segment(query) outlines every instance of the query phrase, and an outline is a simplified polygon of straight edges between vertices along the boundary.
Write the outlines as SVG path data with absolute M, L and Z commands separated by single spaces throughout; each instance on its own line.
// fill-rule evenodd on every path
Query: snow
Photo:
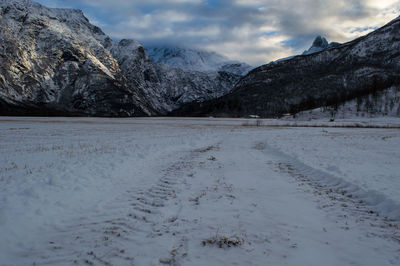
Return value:
M 197 71 L 207 73 L 212 72 L 223 71 L 244 76 L 253 68 L 249 65 L 238 61 L 231 60 L 224 56 L 214 52 L 178 47 L 150 47 L 145 49 L 149 57 L 155 62 L 188 71 Z
M 129 119 L 0 117 L 0 265 L 86 265 L 157 265 L 162 264 L 187 265 L 400 265 L 400 198 L 398 192 L 400 188 L 399 167 L 400 119 L 392 118 L 335 120 L 335 126 L 326 120 L 302 121 L 246 119 L 143 118 Z
M 286 154 L 290 154 L 290 160 L 300 168 L 307 172 L 309 176 L 315 175 L 315 179 L 322 179 L 326 182 L 336 183 L 335 187 L 345 187 L 348 192 L 361 198 L 373 205 L 380 205 L 379 211 L 395 219 L 400 219 L 400 197 L 398 192 L 400 188 L 399 176 L 400 168 L 397 150 L 399 140 L 398 129 L 379 130 L 371 134 L 369 129 L 349 129 L 345 131 L 334 128 L 329 129 L 297 130 L 296 135 L 303 141 L 299 142 L 288 134 L 282 134 L 276 137 L 277 141 L 273 142 L 275 147 Z M 310 134 L 313 138 L 307 138 Z M 386 164 L 391 166 L 386 168 Z

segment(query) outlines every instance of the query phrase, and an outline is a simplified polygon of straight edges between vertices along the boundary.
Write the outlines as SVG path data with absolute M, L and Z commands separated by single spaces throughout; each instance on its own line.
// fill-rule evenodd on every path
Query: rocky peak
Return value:
M 313 42 L 310 48 L 302 53 L 304 54 L 303 55 L 313 54 L 314 53 L 322 51 L 328 48 L 329 44 L 326 38 L 321 36 L 317 36 Z
M 323 48 L 323 49 L 327 48 L 329 44 L 328 43 L 327 39 L 326 38 L 321 36 L 317 36 L 312 45 L 312 47 L 316 47 Z

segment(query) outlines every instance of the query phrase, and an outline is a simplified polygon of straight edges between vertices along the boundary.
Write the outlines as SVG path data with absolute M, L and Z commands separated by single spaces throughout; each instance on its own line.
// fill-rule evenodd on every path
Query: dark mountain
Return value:
M 286 113 L 294 113 L 322 106 L 336 106 L 347 101 L 379 92 L 400 84 L 400 17 L 381 28 L 365 36 L 344 44 L 338 44 L 324 50 L 307 55 L 296 56 L 289 60 L 274 62 L 255 69 L 242 79 L 230 93 L 218 99 L 201 103 L 187 105 L 176 111 L 172 115 L 201 116 L 218 116 L 241 117 L 252 115 L 257 115 L 263 117 L 276 117 Z

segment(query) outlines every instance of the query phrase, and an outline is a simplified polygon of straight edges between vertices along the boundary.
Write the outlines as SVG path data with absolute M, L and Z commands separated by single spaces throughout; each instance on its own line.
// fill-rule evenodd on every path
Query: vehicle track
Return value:
M 44 244 L 45 248 L 37 248 L 21 254 L 28 260 L 34 257 L 33 265 L 141 265 L 142 263 L 179 265 L 178 254 L 186 254 L 185 247 L 185 239 L 175 232 L 174 225 L 177 222 L 182 205 L 188 199 L 182 199 L 181 192 L 189 187 L 186 181 L 196 158 L 201 156 L 203 152 L 191 151 L 157 171 L 160 177 L 149 187 L 127 189 L 124 193 L 104 206 L 104 213 L 89 213 L 70 222 L 68 226 L 55 227 L 49 230 L 49 241 Z M 207 151 L 207 147 L 201 150 Z

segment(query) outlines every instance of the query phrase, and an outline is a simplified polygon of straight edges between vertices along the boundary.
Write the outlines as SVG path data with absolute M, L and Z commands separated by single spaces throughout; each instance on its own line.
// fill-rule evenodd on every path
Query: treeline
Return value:
M 337 111 L 339 106 L 345 103 L 345 102 L 357 99 L 359 103 L 362 98 L 368 95 L 372 95 L 375 99 L 378 95 L 378 93 L 383 91 L 393 86 L 400 86 L 400 77 L 391 76 L 387 78 L 383 78 L 377 75 L 373 75 L 371 79 L 359 83 L 365 83 L 358 87 L 351 89 L 344 89 L 337 93 L 333 95 L 326 95 L 326 97 L 320 98 L 322 97 L 317 98 L 311 95 L 309 95 L 298 104 L 292 104 L 289 109 L 289 113 L 293 115 L 301 111 L 309 110 L 314 109 L 320 107 L 329 108 Z

